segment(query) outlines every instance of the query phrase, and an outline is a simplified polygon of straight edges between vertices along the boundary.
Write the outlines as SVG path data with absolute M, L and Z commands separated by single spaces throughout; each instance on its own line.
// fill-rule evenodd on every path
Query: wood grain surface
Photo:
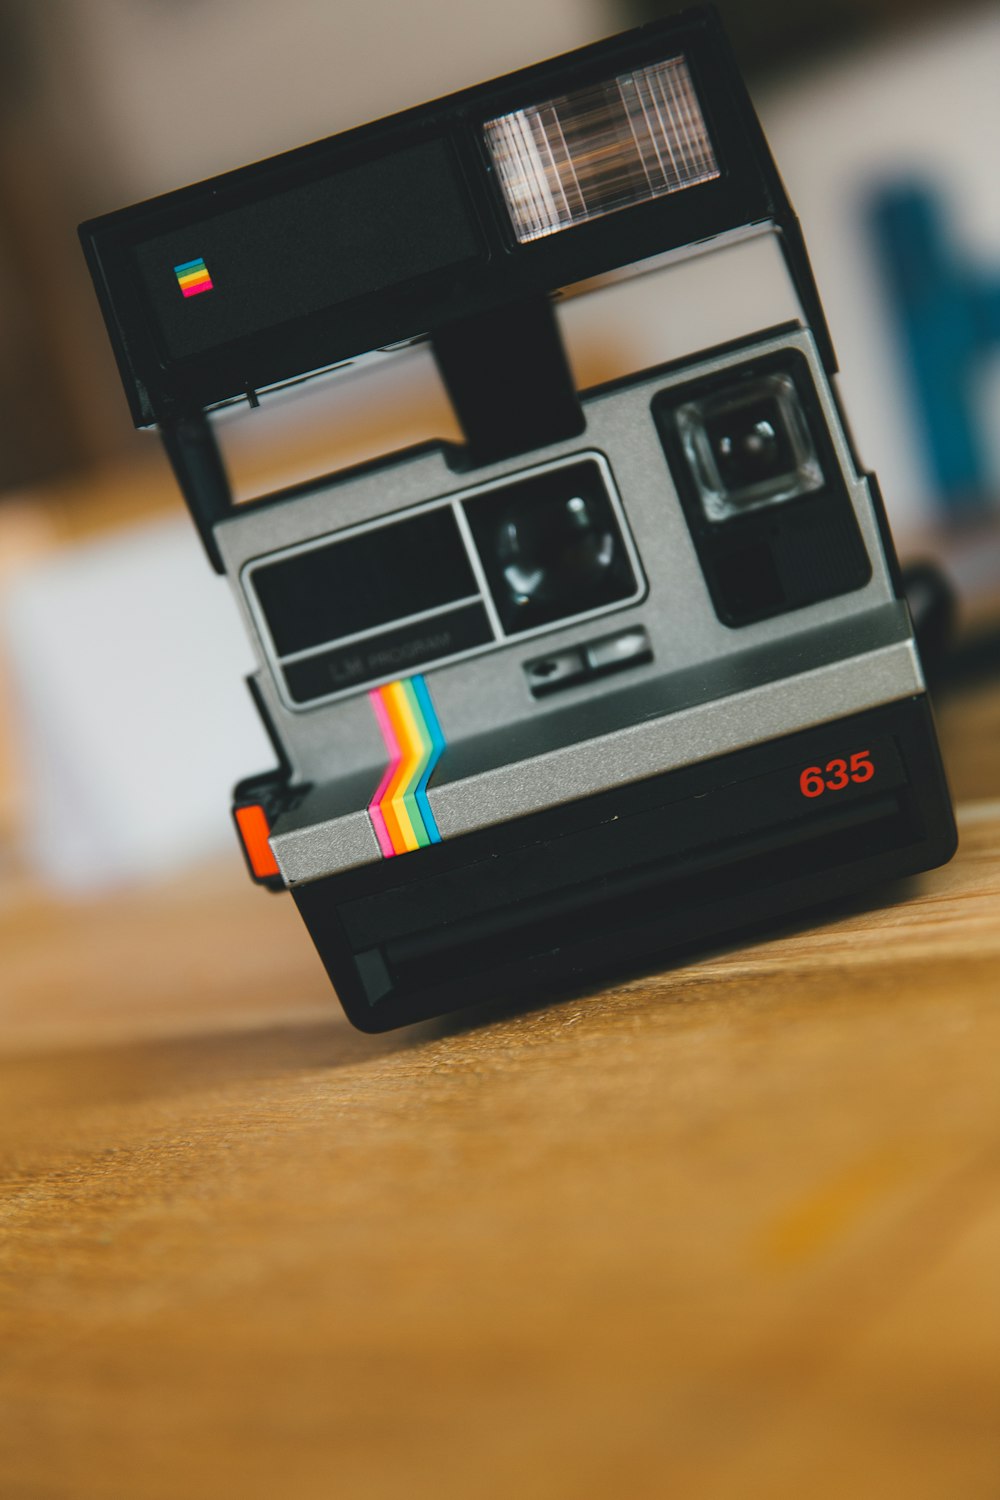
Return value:
M 940 716 L 960 806 L 961 852 L 949 867 L 736 948 L 576 1001 L 520 1013 L 516 1004 L 379 1038 L 362 1037 L 344 1022 L 289 901 L 251 889 L 236 857 L 177 884 L 60 906 L 11 874 L 0 886 L 0 1497 L 4 1500 L 175 1500 L 192 1497 L 392 1500 L 396 1497 L 857 1497 L 992 1500 L 1000 1493 L 1000 851 L 999 696 L 983 692 L 942 704 Z

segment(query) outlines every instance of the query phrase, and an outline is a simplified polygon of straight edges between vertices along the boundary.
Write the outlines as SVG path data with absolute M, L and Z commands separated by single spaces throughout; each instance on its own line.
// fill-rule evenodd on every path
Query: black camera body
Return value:
M 81 233 L 136 424 L 157 425 L 214 567 L 228 575 L 260 664 L 249 684 L 277 751 L 279 767 L 236 788 L 234 814 L 252 875 L 273 889 L 290 889 L 351 1021 L 374 1032 L 500 994 L 534 997 L 650 965 L 660 954 L 946 861 L 956 832 L 920 667 L 876 481 L 859 466 L 836 401 L 833 352 L 798 226 L 714 12 L 704 8 L 82 226 Z M 466 442 L 428 444 L 236 506 L 207 413 L 380 351 L 430 344 Z M 680 326 L 672 356 L 579 392 L 566 355 L 567 332 L 583 307 L 613 309 L 622 292 Z M 736 278 L 739 311 L 718 312 Z

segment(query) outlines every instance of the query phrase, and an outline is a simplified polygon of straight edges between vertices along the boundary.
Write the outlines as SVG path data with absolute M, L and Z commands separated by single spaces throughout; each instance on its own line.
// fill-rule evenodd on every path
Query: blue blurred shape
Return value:
M 997 477 L 990 472 L 989 449 L 982 434 L 982 414 L 975 395 L 977 377 L 984 363 L 1000 351 L 1000 279 L 967 262 L 949 237 L 942 200 L 928 185 L 915 181 L 899 181 L 880 188 L 870 200 L 870 223 L 887 297 L 906 361 L 915 416 L 931 475 L 944 509 L 952 515 L 972 516 L 992 509 L 990 495 L 997 490 Z

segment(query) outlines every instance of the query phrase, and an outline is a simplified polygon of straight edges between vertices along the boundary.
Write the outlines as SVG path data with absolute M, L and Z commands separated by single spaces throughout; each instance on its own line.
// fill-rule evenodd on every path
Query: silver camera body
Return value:
M 546 995 L 621 974 L 710 936 L 754 931 L 761 922 L 945 860 L 956 837 L 916 648 L 875 480 L 860 468 L 835 397 L 833 351 L 796 223 L 712 11 L 700 10 L 300 152 L 82 228 L 137 422 L 157 422 L 213 564 L 228 577 L 259 662 L 250 687 L 276 747 L 278 768 L 239 785 L 233 809 L 251 872 L 263 885 L 291 891 L 351 1020 L 376 1031 L 499 995 Z M 424 445 L 242 505 L 233 505 L 206 413 L 391 340 L 428 339 L 468 441 Z M 343 251 L 355 290 L 338 307 L 249 309 L 244 244 L 253 225 L 263 245 L 291 213 L 316 243 L 302 286 L 313 287 L 347 203 L 371 204 L 378 224 L 391 223 L 391 183 L 424 175 L 411 238 L 383 264 Z M 672 357 L 578 392 L 564 350 L 587 307 L 613 308 L 623 294 L 671 333 Z M 176 292 L 207 307 L 198 326 Z M 772 294 L 754 279 L 766 259 Z M 736 276 L 745 296 L 720 295 Z
M 447 744 L 426 793 L 440 839 L 450 839 L 718 755 L 924 691 L 905 607 L 894 594 L 866 476 L 857 471 L 809 331 L 800 327 L 786 330 L 585 395 L 586 430 L 578 437 L 477 470 L 474 481 L 449 469 L 444 448 L 430 448 L 311 485 L 293 497 L 227 520 L 216 529 L 218 544 L 260 662 L 256 687 L 291 768 L 291 783 L 311 788 L 271 829 L 271 845 L 285 884 L 295 886 L 380 860 L 382 853 L 369 811 L 389 757 L 373 704 L 376 689 L 420 672 Z M 722 620 L 713 602 L 653 412 L 655 400 L 676 416 L 672 393 L 703 379 L 728 381 L 738 393 L 761 359 L 801 358 L 812 380 L 864 555 L 860 586 L 734 628 Z M 296 608 L 297 596 L 270 599 L 263 588 L 272 570 L 303 562 L 314 589 L 325 565 L 339 582 L 357 540 L 378 553 L 378 567 L 412 568 L 413 525 L 432 521 L 435 545 L 444 524 L 465 575 L 434 603 L 396 618 L 389 607 L 368 630 L 286 637 L 298 648 L 281 655 L 281 630 L 270 627 L 266 606 Z M 555 547 L 550 559 L 570 572 L 561 616 L 523 627 L 516 618 L 518 591 L 531 612 L 534 557 L 506 562 L 502 550 L 519 518 L 518 489 L 530 486 L 522 519 L 536 520 L 539 485 L 549 484 L 565 514 L 567 549 L 572 547 L 573 502 L 588 484 L 610 503 L 595 525 L 594 553 L 605 543 L 624 565 L 612 600 L 588 600 L 585 571 Z M 499 497 L 503 513 L 475 530 L 470 520 Z M 353 625 L 337 598 L 330 625 Z M 613 564 L 596 562 L 598 596 Z

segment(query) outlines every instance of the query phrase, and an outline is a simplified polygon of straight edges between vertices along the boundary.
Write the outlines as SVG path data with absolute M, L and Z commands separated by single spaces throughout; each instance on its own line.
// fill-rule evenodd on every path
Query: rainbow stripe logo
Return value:
M 445 747 L 445 740 L 423 676 L 416 676 L 372 690 L 368 695 L 389 756 L 389 764 L 367 809 L 383 856 L 389 857 L 442 841 L 427 796 L 427 785 Z
M 188 298 L 213 289 L 213 283 L 203 257 L 177 265 L 173 269 L 184 298 Z

